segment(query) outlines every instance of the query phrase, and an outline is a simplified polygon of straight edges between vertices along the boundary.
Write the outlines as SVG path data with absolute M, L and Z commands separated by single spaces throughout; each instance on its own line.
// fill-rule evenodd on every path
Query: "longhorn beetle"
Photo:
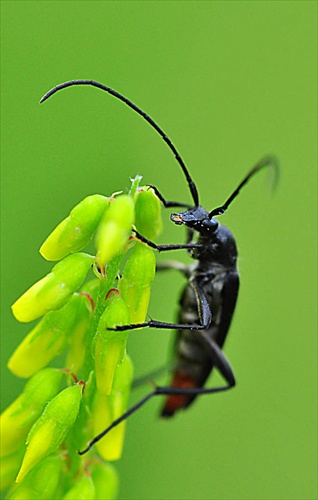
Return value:
M 41 103 L 60 90 L 75 85 L 89 85 L 103 90 L 122 101 L 145 119 L 158 133 L 173 153 L 186 178 L 194 205 L 166 200 L 154 185 L 150 185 L 165 207 L 185 207 L 185 211 L 171 214 L 170 219 L 177 225 L 185 225 L 187 229 L 187 239 L 185 244 L 177 244 L 157 245 L 133 229 L 136 238 L 160 252 L 181 249 L 186 249 L 196 262 L 189 266 L 185 266 L 177 262 L 168 262 L 160 268 L 167 269 L 173 268 L 182 272 L 188 280 L 180 300 L 180 309 L 177 324 L 151 320 L 143 323 L 118 326 L 114 330 L 123 331 L 143 327 L 178 330 L 175 348 L 176 361 L 170 387 L 155 386 L 153 390 L 90 442 L 87 448 L 79 453 L 84 454 L 107 433 L 137 410 L 155 395 L 167 396 L 161 415 L 167 417 L 172 416 L 176 411 L 189 406 L 198 395 L 214 393 L 227 390 L 235 386 L 235 378 L 231 367 L 222 350 L 230 325 L 235 307 L 239 288 L 239 278 L 236 265 L 237 257 L 237 250 L 234 237 L 227 228 L 219 224 L 215 217 L 224 213 L 250 178 L 262 169 L 271 166 L 275 167 L 276 181 L 278 176 L 278 164 L 275 157 L 267 156 L 260 160 L 246 175 L 223 205 L 216 208 L 209 212 L 199 205 L 199 198 L 196 186 L 184 162 L 170 139 L 158 125 L 143 111 L 131 101 L 116 91 L 102 84 L 92 80 L 73 80 L 56 86 L 41 98 Z M 206 380 L 214 367 L 219 370 L 227 384 L 218 387 L 208 388 L 204 387 Z M 198 232 L 197 242 L 193 239 Z

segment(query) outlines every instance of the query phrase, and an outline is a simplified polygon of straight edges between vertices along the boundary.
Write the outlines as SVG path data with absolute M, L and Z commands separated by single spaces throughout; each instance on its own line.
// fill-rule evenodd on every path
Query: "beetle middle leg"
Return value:
M 191 277 L 195 264 L 193 264 L 187 265 L 181 262 L 177 261 L 165 261 L 157 263 L 156 270 L 158 272 L 169 270 L 173 269 L 178 271 L 184 276 L 188 279 Z
M 190 283 L 195 293 L 198 309 L 199 316 L 201 324 L 180 324 L 157 321 L 152 319 L 146 322 L 126 325 L 117 326 L 113 328 L 109 328 L 109 330 L 120 331 L 132 330 L 147 327 L 162 329 L 192 330 L 206 330 L 209 326 L 211 322 L 212 318 L 212 314 L 209 305 L 202 287 L 200 285 L 196 279 L 191 279 Z

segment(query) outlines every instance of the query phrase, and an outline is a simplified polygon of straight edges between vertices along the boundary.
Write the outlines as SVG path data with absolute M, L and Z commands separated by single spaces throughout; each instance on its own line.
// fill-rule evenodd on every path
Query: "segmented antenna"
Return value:
M 182 159 L 175 147 L 169 138 L 159 126 L 155 123 L 153 119 L 149 116 L 131 101 L 116 91 L 98 82 L 91 80 L 72 80 L 58 85 L 53 88 L 44 95 L 40 101 L 41 103 L 60 90 L 75 85 L 89 85 L 105 91 L 123 102 L 140 115 L 155 129 L 165 142 L 173 153 L 175 158 L 181 167 L 185 175 L 195 206 L 199 206 L 199 199 L 196 187 L 189 173 L 189 172 Z
M 258 172 L 262 169 L 266 167 L 273 167 L 275 171 L 274 187 L 278 184 L 279 170 L 279 166 L 277 158 L 273 156 L 267 156 L 262 159 L 251 169 L 238 186 L 231 195 L 222 206 L 216 208 L 212 210 L 209 214 L 209 219 L 217 215 L 222 215 L 226 211 L 228 207 L 232 202 L 238 195 L 242 187 L 247 184 L 251 177 L 252 177 Z

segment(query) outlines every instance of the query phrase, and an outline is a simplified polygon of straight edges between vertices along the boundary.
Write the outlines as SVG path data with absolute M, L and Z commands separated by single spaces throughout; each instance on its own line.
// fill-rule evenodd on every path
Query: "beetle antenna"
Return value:
M 279 176 L 279 165 L 276 157 L 272 156 L 267 156 L 262 159 L 251 169 L 231 195 L 222 206 L 216 208 L 212 210 L 209 214 L 209 219 L 217 215 L 222 215 L 226 211 L 228 207 L 232 202 L 238 195 L 242 187 L 247 184 L 251 177 L 252 177 L 258 172 L 262 169 L 266 167 L 273 167 L 275 171 L 274 188 L 277 185 Z
M 113 89 L 93 80 L 72 80 L 58 85 L 53 88 L 44 95 L 40 101 L 41 103 L 60 90 L 75 85 L 90 85 L 105 91 L 123 102 L 140 115 L 157 131 L 173 153 L 175 158 L 181 167 L 185 175 L 195 206 L 199 205 L 198 193 L 195 184 L 192 179 L 186 166 L 177 150 L 169 138 L 150 116 L 149 116 L 131 101 Z

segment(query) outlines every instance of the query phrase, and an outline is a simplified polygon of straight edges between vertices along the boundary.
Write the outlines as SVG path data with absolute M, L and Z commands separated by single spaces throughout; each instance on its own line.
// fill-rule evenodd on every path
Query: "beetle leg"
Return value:
M 218 344 L 208 336 L 207 332 L 204 331 L 199 333 L 206 343 L 207 349 L 210 355 L 214 365 L 222 375 L 229 385 L 231 387 L 235 386 L 235 377 L 231 366 L 224 353 Z
M 206 328 L 206 327 L 202 325 L 190 324 L 177 324 L 165 322 L 162 322 L 154 320 L 150 320 L 146 322 L 133 324 L 117 326 L 113 328 L 109 328 L 106 330 L 121 331 L 132 330 L 147 327 L 162 329 L 169 329 L 190 330 L 202 330 Z
M 205 294 L 203 289 L 196 278 L 192 278 L 189 282 L 195 293 L 200 321 L 202 325 L 205 330 L 210 326 L 212 318 L 212 314 Z
M 192 205 L 186 203 L 182 203 L 173 201 L 168 201 L 164 199 L 164 198 L 158 190 L 154 185 L 148 184 L 148 188 L 154 189 L 153 190 L 160 201 L 161 201 L 165 208 L 174 207 L 179 207 L 192 208 Z
M 179 324 L 157 321 L 152 319 L 146 322 L 134 324 L 117 326 L 113 328 L 108 328 L 108 330 L 120 331 L 124 331 L 142 328 L 145 327 L 149 327 L 161 329 L 193 330 L 205 330 L 209 327 L 212 318 L 212 314 L 202 287 L 198 283 L 196 279 L 194 279 L 189 282 L 193 288 L 195 292 L 201 324 Z
M 137 231 L 133 229 L 134 234 L 135 232 L 135 237 L 152 248 L 158 250 L 159 252 L 172 250 L 183 249 L 203 248 L 203 245 L 198 243 L 175 244 L 170 244 L 158 245 L 149 240 L 137 232 Z
M 157 263 L 156 267 L 156 271 L 163 271 L 172 269 L 176 270 L 180 272 L 188 279 L 191 275 L 192 270 L 192 266 L 186 265 L 178 261 L 163 261 L 165 262 L 161 262 Z

